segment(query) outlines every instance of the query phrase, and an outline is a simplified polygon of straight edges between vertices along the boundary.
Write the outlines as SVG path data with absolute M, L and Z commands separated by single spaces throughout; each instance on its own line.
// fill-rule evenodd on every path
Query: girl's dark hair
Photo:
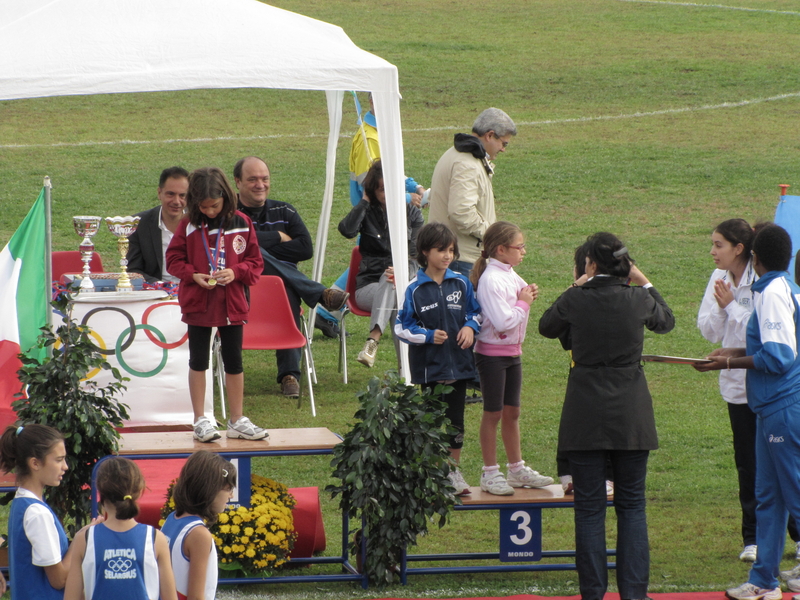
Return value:
M 382 166 L 380 159 L 377 159 L 370 167 L 364 179 L 363 184 L 364 191 L 369 199 L 371 204 L 375 205 L 379 204 L 376 193 L 383 179 Z
M 576 280 L 586 274 L 585 267 L 586 267 L 587 247 L 587 243 L 584 243 L 576 248 L 574 255 L 574 274 Z
M 139 508 L 137 502 L 145 487 L 145 480 L 138 466 L 132 460 L 121 457 L 112 457 L 103 461 L 97 469 L 96 486 L 99 493 L 99 502 L 106 505 L 110 504 L 114 506 L 117 518 L 121 520 L 134 519 L 139 513 Z
M 755 236 L 755 232 L 748 222 L 743 219 L 736 218 L 727 220 L 719 224 L 714 231 L 719 234 L 735 247 L 739 244 L 743 244 L 743 251 L 739 258 L 742 261 L 746 264 L 750 259 L 752 247 L 752 243 Z
M 204 451 L 197 451 L 185 463 L 173 488 L 173 499 L 175 503 L 175 514 L 180 517 L 185 514 L 198 515 L 209 525 L 217 522 L 218 514 L 211 509 L 216 496 L 223 489 L 231 490 L 237 486 L 237 475 L 236 468 L 232 463 L 215 453 Z
M 223 171 L 215 167 L 205 167 L 193 171 L 189 176 L 189 185 L 186 197 L 187 211 L 190 223 L 198 228 L 208 221 L 204 214 L 199 210 L 199 205 L 207 199 L 223 198 L 223 207 L 217 218 L 220 223 L 233 216 L 237 208 L 237 197 L 230 185 Z
M 787 271 L 792 257 L 792 244 L 791 237 L 785 229 L 773 223 L 768 224 L 760 224 L 756 226 L 757 232 L 753 241 L 753 251 L 760 263 L 769 271 Z
M 417 236 L 416 257 L 417 263 L 424 269 L 428 268 L 427 258 L 423 253 L 435 248 L 440 251 L 445 251 L 448 247 L 453 246 L 454 254 L 453 260 L 457 260 L 459 256 L 458 244 L 457 237 L 454 232 L 443 223 L 428 223 L 421 228 Z
M 588 238 L 585 247 L 587 254 L 592 262 L 596 264 L 597 274 L 604 274 L 622 278 L 627 278 L 634 262 L 629 255 L 626 246 L 614 235 L 607 232 L 598 232 Z
M 27 477 L 31 475 L 30 467 L 28 462 L 31 457 L 43 462 L 45 458 L 59 441 L 64 441 L 62 434 L 57 430 L 47 425 L 35 424 L 29 424 L 24 426 L 12 425 L 7 427 L 0 438 L 0 467 L 7 473 L 14 472 L 18 479 Z
M 514 238 L 521 233 L 521 229 L 515 224 L 505 221 L 498 221 L 490 225 L 483 237 L 483 249 L 479 258 L 474 264 L 470 275 L 470 279 L 475 290 L 477 290 L 480 277 L 485 270 L 488 258 L 494 258 L 500 246 L 507 246 L 513 244 Z

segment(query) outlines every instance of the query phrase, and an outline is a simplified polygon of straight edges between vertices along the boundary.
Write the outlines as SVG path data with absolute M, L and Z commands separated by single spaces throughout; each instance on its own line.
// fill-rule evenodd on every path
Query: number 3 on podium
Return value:
M 541 509 L 535 508 L 528 509 L 500 509 L 500 562 L 516 562 L 537 561 L 541 560 Z

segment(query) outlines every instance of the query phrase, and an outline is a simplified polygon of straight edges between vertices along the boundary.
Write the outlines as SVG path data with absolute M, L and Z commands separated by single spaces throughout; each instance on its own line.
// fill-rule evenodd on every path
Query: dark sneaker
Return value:
M 330 312 L 341 310 L 344 307 L 349 296 L 349 293 L 333 288 L 328 288 L 323 291 L 320 301 L 321 306 Z
M 293 375 L 287 375 L 282 378 L 281 385 L 281 391 L 284 396 L 288 398 L 299 398 L 300 390 L 298 381 Z
M 315 320 L 314 327 L 322 332 L 326 337 L 335 339 L 338 338 L 340 332 L 339 327 L 336 322 L 317 315 Z

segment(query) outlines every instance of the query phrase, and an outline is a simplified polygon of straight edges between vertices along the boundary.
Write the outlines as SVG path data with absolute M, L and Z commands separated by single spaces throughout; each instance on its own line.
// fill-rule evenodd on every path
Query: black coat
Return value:
M 674 328 L 674 318 L 670 309 L 655 288 L 632 287 L 615 277 L 595 277 L 582 286 L 568 288 L 542 316 L 539 323 L 539 331 L 544 337 L 555 338 L 568 334 L 571 338 L 573 367 L 570 371 L 559 431 L 559 451 L 614 449 L 619 450 L 652 450 L 658 447 L 652 402 L 641 362 L 645 327 L 656 333 L 667 333 Z
M 366 200 L 361 200 L 339 223 L 338 230 L 345 237 L 350 239 L 360 235 L 359 247 L 362 258 L 356 280 L 356 289 L 360 289 L 371 283 L 378 282 L 386 269 L 392 264 L 391 242 L 387 214 L 385 208 L 378 205 L 373 205 Z M 415 258 L 417 234 L 425 222 L 420 209 L 409 202 L 406 206 L 406 239 L 408 246 L 408 256 L 410 261 Z
M 163 263 L 164 258 L 162 248 L 162 232 L 159 226 L 159 220 L 161 205 L 139 213 L 140 220 L 136 230 L 129 238 L 129 244 L 127 254 L 127 271 L 142 274 L 148 282 L 160 281 L 162 277 Z

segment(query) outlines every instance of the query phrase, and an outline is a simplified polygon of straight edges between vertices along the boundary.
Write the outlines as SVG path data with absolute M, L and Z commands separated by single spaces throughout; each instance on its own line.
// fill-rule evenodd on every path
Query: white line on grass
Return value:
M 779 14 L 800 16 L 800 12 L 796 11 L 784 11 L 769 9 L 764 9 L 744 7 L 731 6 L 715 4 L 709 4 L 686 2 L 678 2 L 666 0 L 617 0 L 623 2 L 629 2 L 666 5 L 706 8 L 711 8 L 752 12 Z
M 598 116 L 516 122 L 517 126 L 535 126 L 644 118 L 664 115 L 688 113 L 702 111 L 734 108 L 800 97 L 800 92 L 793 92 L 774 96 L 709 105 L 696 106 L 614 115 L 602 115 Z M 238 137 L 234 136 L 155 140 L 122 140 L 112 141 L 60 142 L 48 144 L 10 144 L 0 145 L 0 149 L 61 148 L 65 147 L 111 146 L 187 143 L 202 143 L 224 141 L 245 141 L 288 138 L 306 138 L 327 137 L 327 134 L 280 134 Z M 404 129 L 403 133 L 462 130 L 470 126 L 440 126 L 427 128 Z M 352 138 L 353 132 L 341 134 L 341 138 Z M 623 1 L 645 1 L 643 0 L 619 0 Z

